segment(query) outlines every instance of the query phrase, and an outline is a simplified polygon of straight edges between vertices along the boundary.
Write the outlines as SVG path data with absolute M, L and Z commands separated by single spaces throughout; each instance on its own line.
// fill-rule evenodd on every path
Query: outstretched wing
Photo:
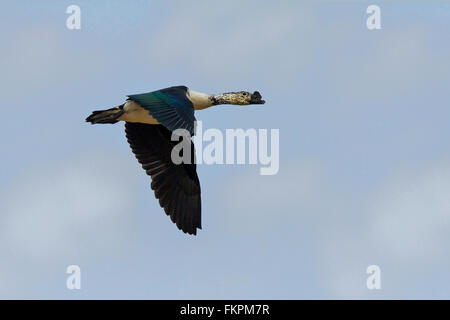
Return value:
M 134 154 L 146 172 L 152 179 L 151 187 L 154 191 L 157 198 L 161 206 L 180 230 L 186 233 L 196 235 L 197 228 L 201 229 L 201 193 L 199 180 L 196 172 L 195 155 L 195 148 L 191 141 L 191 164 L 182 163 L 177 165 L 172 162 L 171 156 L 172 148 L 179 142 L 170 140 L 172 133 L 162 125 L 153 125 L 127 122 L 125 125 L 126 136 Z
M 191 101 L 188 99 L 186 94 L 188 89 L 184 86 L 177 86 L 143 94 L 129 95 L 128 98 L 138 103 L 150 113 L 152 117 L 171 131 L 182 128 L 189 131 L 192 137 L 194 134 L 194 124 L 195 120 L 194 113 L 194 107 Z

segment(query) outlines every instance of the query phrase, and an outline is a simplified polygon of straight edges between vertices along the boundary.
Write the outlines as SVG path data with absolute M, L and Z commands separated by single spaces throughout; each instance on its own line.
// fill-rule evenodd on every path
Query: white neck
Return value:
M 212 106 L 212 102 L 209 94 L 202 93 L 189 89 L 187 92 L 187 96 L 191 101 L 193 103 L 195 111 L 196 110 L 201 110 Z

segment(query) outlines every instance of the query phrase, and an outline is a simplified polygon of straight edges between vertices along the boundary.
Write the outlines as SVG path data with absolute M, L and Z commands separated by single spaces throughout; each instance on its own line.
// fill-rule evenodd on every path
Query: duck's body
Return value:
M 123 106 L 124 114 L 120 116 L 117 120 L 121 121 L 138 123 L 155 124 L 160 124 L 156 119 L 152 117 L 148 110 L 144 108 L 138 103 L 133 100 L 129 99 Z M 191 90 L 188 89 L 186 93 L 187 98 L 190 100 L 194 107 L 194 110 L 201 110 L 212 106 L 213 105 L 209 95 Z
M 150 113 L 139 104 L 132 100 L 128 100 L 123 106 L 124 113 L 116 119 L 122 121 L 135 123 L 156 124 L 160 124 L 156 119 L 152 117 Z
M 138 160 L 146 171 L 152 178 L 151 186 L 165 211 L 182 231 L 195 235 L 197 228 L 201 230 L 201 208 L 200 185 L 196 171 L 196 167 L 194 159 L 195 151 L 192 142 L 191 163 L 174 164 L 171 159 L 172 148 L 178 143 L 171 140 L 172 132 L 178 129 L 184 129 L 194 136 L 194 110 L 201 110 L 219 104 L 233 104 L 237 105 L 264 104 L 258 91 L 251 94 L 245 91 L 211 95 L 194 91 L 184 86 L 177 86 L 142 94 L 130 95 L 124 104 L 107 110 L 95 111 L 85 120 L 93 124 L 102 123 L 116 123 L 120 121 L 126 122 L 125 128 L 128 141 Z

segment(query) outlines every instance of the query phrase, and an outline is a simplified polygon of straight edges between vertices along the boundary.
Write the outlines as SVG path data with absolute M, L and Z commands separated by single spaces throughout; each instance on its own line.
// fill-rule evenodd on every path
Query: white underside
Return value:
M 124 108 L 125 113 L 117 119 L 121 121 L 140 123 L 153 124 L 159 124 L 159 122 L 150 115 L 149 111 L 140 106 L 139 104 L 134 101 L 130 100 L 125 103 L 123 108 Z

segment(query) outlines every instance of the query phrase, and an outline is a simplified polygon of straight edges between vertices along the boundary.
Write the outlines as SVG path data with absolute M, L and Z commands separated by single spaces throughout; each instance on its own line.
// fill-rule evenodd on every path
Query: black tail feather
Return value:
M 123 105 L 117 107 L 105 110 L 101 110 L 93 111 L 91 115 L 90 116 L 86 118 L 86 122 L 90 122 L 92 124 L 113 124 L 118 122 L 118 118 L 122 115 L 124 114 Z

